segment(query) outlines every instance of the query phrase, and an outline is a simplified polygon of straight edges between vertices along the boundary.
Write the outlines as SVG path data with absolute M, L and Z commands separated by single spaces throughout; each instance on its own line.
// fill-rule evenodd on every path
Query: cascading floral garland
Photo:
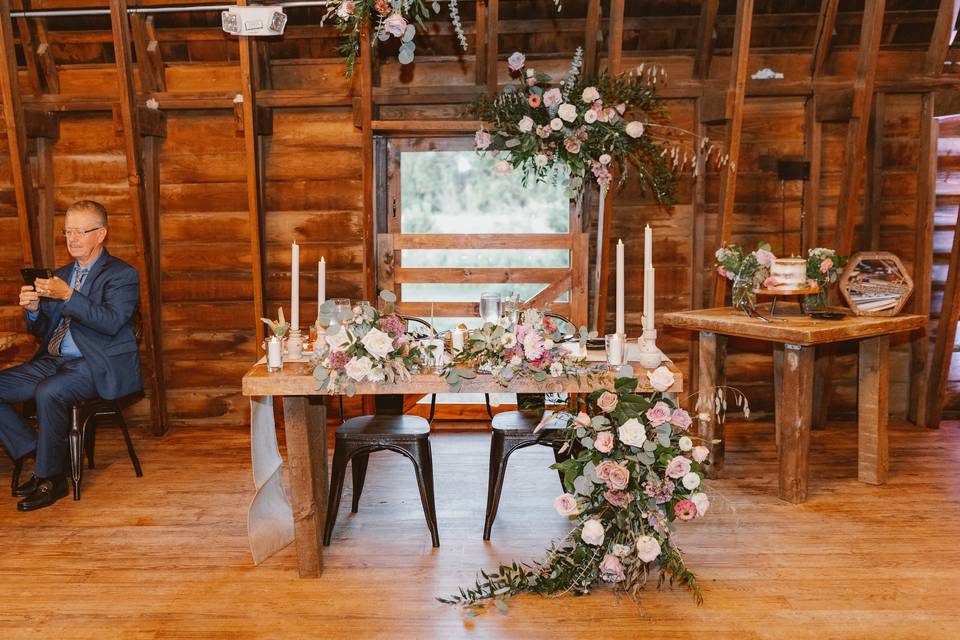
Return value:
M 438 601 L 465 607 L 472 611 L 492 602 L 502 609 L 506 598 L 528 592 L 542 595 L 585 594 L 600 583 L 610 583 L 619 591 L 636 598 L 650 577 L 659 570 L 658 585 L 679 583 L 689 588 L 698 604 L 703 600 L 695 575 L 686 567 L 681 553 L 673 540 L 675 525 L 703 516 L 711 505 L 702 483 L 709 449 L 689 432 L 694 419 L 663 393 L 674 383 L 672 374 L 665 366 L 647 374 L 656 393 L 639 395 L 637 378 L 617 378 L 612 391 L 596 390 L 588 395 L 579 414 L 561 413 L 545 416 L 544 421 L 555 420 L 565 427 L 565 443 L 561 450 L 568 458 L 552 466 L 562 472 L 567 492 L 555 499 L 556 511 L 577 523 L 568 536 L 552 545 L 543 561 L 502 565 L 493 573 L 482 571 L 476 583 Z M 737 404 L 749 415 L 745 397 L 734 390 Z M 721 412 L 721 403 L 713 403 L 714 411 Z
M 673 136 L 677 134 L 694 137 L 693 133 L 668 124 L 666 109 L 656 95 L 656 84 L 665 80 L 665 70 L 657 65 L 642 64 L 630 72 L 614 76 L 603 72 L 597 79 L 582 76 L 582 50 L 578 48 L 566 79 L 553 87 L 550 76 L 527 67 L 525 55 L 517 51 L 508 58 L 508 66 L 518 81 L 493 98 L 481 97 L 476 108 L 479 119 L 492 123 L 492 129 L 481 128 L 474 137 L 477 151 L 504 155 L 494 166 L 494 171 L 503 175 L 515 170 L 522 171 L 524 182 L 529 176 L 541 181 L 565 180 L 571 200 L 580 194 L 589 173 L 601 188 L 609 185 L 616 169 L 619 173 L 619 185 L 626 180 L 629 167 L 636 168 L 642 187 L 651 190 L 660 203 L 673 204 L 677 175 L 692 165 L 696 176 L 695 156 L 679 145 Z M 729 159 L 705 138 L 699 141 L 708 161 L 722 167 Z

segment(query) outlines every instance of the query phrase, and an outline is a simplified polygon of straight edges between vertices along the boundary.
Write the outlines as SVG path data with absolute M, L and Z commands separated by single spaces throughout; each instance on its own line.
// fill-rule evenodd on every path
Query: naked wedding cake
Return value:
M 777 258 L 772 261 L 770 272 L 770 276 L 778 282 L 772 289 L 799 289 L 807 287 L 807 261 L 801 258 Z

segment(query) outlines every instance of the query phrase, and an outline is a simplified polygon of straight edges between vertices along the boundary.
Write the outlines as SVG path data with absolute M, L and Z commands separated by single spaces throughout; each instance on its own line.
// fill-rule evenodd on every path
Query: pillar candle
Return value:
M 616 333 L 619 335 L 625 335 L 624 320 L 624 247 L 622 239 L 618 240 L 616 255 Z
M 649 225 L 646 225 L 644 232 L 644 268 L 647 269 L 652 267 L 652 231 Z
M 291 262 L 291 330 L 295 330 L 299 328 L 299 247 L 294 240 L 292 247 Z
M 318 264 L 318 319 L 319 317 L 319 306 L 325 302 L 325 260 L 322 256 Z
M 652 267 L 645 269 L 644 278 L 644 306 L 643 325 L 645 330 L 655 330 L 654 320 L 655 314 L 655 269 Z

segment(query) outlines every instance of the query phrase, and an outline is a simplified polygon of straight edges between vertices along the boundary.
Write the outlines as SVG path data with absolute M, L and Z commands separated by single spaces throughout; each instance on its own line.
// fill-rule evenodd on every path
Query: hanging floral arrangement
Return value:
M 602 73 L 597 79 L 582 76 L 582 50 L 578 48 L 566 78 L 555 85 L 550 76 L 527 67 L 524 54 L 516 52 L 509 57 L 508 66 L 517 81 L 492 98 L 482 97 L 477 106 L 477 117 L 494 126 L 476 131 L 475 146 L 478 151 L 503 155 L 493 168 L 499 175 L 521 170 L 524 181 L 531 177 L 539 181 L 565 181 L 570 198 L 580 195 L 586 179 L 593 179 L 602 188 L 608 187 L 615 172 L 619 174 L 619 185 L 625 181 L 631 169 L 635 170 L 644 189 L 652 192 L 659 202 L 672 205 L 678 174 L 692 166 L 696 176 L 695 154 L 676 143 L 676 134 L 693 137 L 693 133 L 670 125 L 666 110 L 656 94 L 656 85 L 665 79 L 665 71 L 660 66 L 642 64 L 628 73 L 617 75 Z M 699 143 L 707 158 L 719 166 L 726 164 L 728 158 L 704 138 Z

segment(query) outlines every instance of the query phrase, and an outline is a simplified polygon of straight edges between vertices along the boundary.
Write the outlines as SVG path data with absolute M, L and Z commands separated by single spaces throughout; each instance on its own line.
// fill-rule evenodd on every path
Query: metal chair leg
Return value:
M 490 459 L 488 473 L 488 485 L 487 506 L 482 540 L 489 541 L 493 524 L 496 517 L 502 491 L 507 461 L 511 452 L 505 450 L 505 437 L 503 433 L 494 430 L 491 441 Z
M 80 500 L 80 487 L 82 479 L 82 439 L 80 431 L 81 426 L 80 415 L 80 410 L 78 405 L 72 405 L 70 408 L 70 429 L 68 437 L 69 443 L 69 451 L 74 500 L 76 501 Z
M 364 454 L 358 454 L 353 457 L 350 463 L 352 471 L 353 480 L 352 503 L 351 513 L 357 513 L 361 494 L 363 489 L 369 458 L 369 453 Z
M 118 406 L 116 412 L 119 423 L 126 445 L 129 456 L 137 477 L 142 477 L 143 475 L 141 465 L 132 443 L 126 422 Z M 92 447 L 91 449 L 91 469 L 92 467 Z
M 429 440 L 410 443 L 404 443 L 401 447 L 414 464 L 414 468 L 417 479 L 423 509 L 432 540 L 432 547 L 440 547 L 434 496 L 432 464 L 432 454 Z
M 335 524 L 340 503 L 344 479 L 349 455 L 347 449 L 348 445 L 342 444 L 338 441 L 335 446 L 331 481 L 329 490 L 327 510 L 323 542 L 324 546 L 329 546 L 331 541 L 333 528 Z

